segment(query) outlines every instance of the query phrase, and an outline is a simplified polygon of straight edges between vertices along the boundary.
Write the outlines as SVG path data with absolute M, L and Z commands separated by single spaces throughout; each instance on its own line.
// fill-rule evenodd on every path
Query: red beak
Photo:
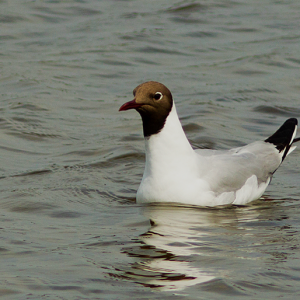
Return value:
M 140 107 L 143 105 L 141 104 L 136 103 L 135 99 L 133 99 L 133 100 L 126 103 L 122 105 L 119 109 L 119 111 L 123 111 L 131 109 L 135 109 Z

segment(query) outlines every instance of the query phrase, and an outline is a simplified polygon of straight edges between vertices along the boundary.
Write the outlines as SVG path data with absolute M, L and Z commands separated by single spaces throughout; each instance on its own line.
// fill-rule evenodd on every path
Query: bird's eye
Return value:
M 163 96 L 161 92 L 156 92 L 154 96 L 154 99 L 156 100 L 160 100 L 164 97 Z

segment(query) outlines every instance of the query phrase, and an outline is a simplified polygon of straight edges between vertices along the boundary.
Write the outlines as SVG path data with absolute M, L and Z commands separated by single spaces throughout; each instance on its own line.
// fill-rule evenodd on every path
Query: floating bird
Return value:
M 186 136 L 180 123 L 172 96 L 168 88 L 159 82 L 149 81 L 138 86 L 133 90 L 134 99 L 122 105 L 118 111 L 133 109 L 138 111 L 142 119 L 146 153 L 146 162 L 143 177 L 136 196 L 138 203 L 168 202 L 204 206 L 214 206 L 231 204 L 244 205 L 261 197 L 270 182 L 273 175 L 287 155 L 288 155 L 297 147 L 292 144 L 300 139 L 295 139 L 297 128 L 297 119 L 293 118 L 288 119 L 276 132 L 264 141 L 256 141 L 245 146 L 227 150 L 193 149 Z

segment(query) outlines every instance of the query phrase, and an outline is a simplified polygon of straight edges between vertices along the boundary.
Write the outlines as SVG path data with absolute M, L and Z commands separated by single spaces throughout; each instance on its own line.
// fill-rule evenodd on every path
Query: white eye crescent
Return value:
M 160 92 L 156 92 L 154 96 L 154 99 L 157 100 L 157 101 L 162 99 L 163 98 L 163 94 Z

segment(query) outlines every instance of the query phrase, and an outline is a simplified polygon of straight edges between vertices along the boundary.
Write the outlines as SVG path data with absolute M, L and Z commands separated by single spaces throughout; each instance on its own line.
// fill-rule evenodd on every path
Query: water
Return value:
M 300 190 L 299 183 L 300 150 L 296 149 L 276 173 L 271 184 L 263 198 L 246 207 L 229 207 L 225 209 L 192 208 L 179 206 L 140 206 L 135 203 L 135 192 L 142 176 L 144 164 L 144 148 L 140 118 L 135 111 L 119 113 L 118 109 L 123 103 L 132 99 L 132 89 L 146 80 L 160 81 L 171 89 L 183 124 L 191 143 L 196 147 L 225 149 L 268 137 L 289 117 L 299 117 L 300 21 L 300 4 L 297 0 L 285 1 L 122 1 L 94 1 L 0 1 L 0 92 L 0 132 L 1 136 L 0 199 L 1 256 L 0 295 L 6 299 L 275 299 L 298 299 L 300 294 L 299 209 Z

